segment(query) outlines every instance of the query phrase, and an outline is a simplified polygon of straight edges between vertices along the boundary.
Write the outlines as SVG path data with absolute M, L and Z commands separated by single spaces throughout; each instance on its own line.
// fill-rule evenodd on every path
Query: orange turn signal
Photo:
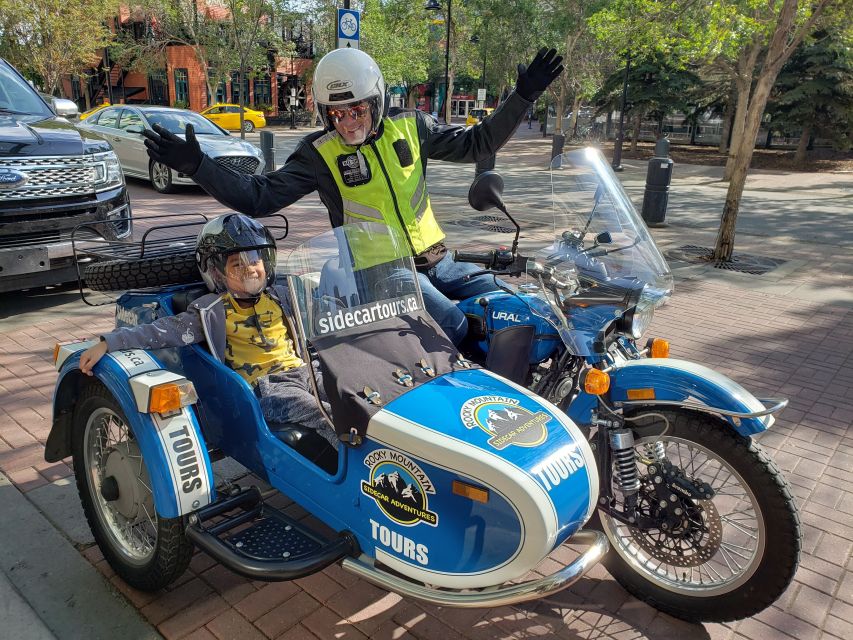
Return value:
M 586 393 L 593 395 L 600 395 L 604 394 L 609 390 L 610 382 L 609 375 L 599 369 L 591 368 L 584 373 L 582 380 L 583 387 Z
M 53 351 L 53 361 L 54 365 L 56 364 L 61 346 L 60 343 L 55 343 L 55 345 Z
M 151 388 L 149 398 L 149 412 L 154 413 L 167 413 L 175 411 L 181 408 L 181 391 L 179 385 L 172 383 L 166 383 Z
M 650 340 L 648 345 L 650 358 L 669 358 L 669 341 L 659 338 L 654 338 Z
M 460 481 L 454 480 L 452 483 L 452 493 L 481 503 L 487 503 L 489 498 L 489 494 L 487 489 L 476 487 Z

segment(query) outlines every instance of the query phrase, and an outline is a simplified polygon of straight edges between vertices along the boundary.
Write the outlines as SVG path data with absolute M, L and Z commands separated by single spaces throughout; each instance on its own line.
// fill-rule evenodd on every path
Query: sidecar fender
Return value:
M 93 369 L 93 374 L 107 389 L 121 408 L 138 443 L 151 480 L 155 506 L 158 515 L 164 518 L 173 518 L 187 514 L 209 504 L 215 498 L 214 479 L 204 439 L 192 407 L 188 406 L 168 416 L 155 413 L 140 412 L 130 381 L 134 377 L 167 371 L 156 358 L 144 350 L 125 350 L 111 353 L 103 357 Z M 93 344 L 89 342 L 62 346 L 57 363 L 59 374 L 53 400 L 53 424 L 45 448 L 46 461 L 57 461 L 72 454 L 71 446 L 73 413 L 80 392 L 90 378 L 79 370 L 79 359 L 83 349 Z
M 735 381 L 705 366 L 685 360 L 648 358 L 620 363 L 610 370 L 610 386 L 609 399 L 617 406 L 629 407 L 628 402 L 633 404 L 639 400 L 647 407 L 664 402 L 682 402 L 695 406 L 700 405 L 712 413 L 717 409 L 734 412 L 750 413 L 764 411 L 764 404 Z M 771 414 L 753 418 L 719 415 L 741 435 L 748 436 L 759 433 L 771 427 L 775 420 Z M 590 414 L 597 404 L 596 397 L 582 392 L 570 405 L 568 415 L 577 422 L 587 424 L 592 420 Z

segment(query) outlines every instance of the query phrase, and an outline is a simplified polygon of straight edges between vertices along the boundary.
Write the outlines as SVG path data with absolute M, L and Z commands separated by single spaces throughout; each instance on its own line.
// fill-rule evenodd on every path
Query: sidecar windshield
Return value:
M 636 280 L 648 285 L 648 292 L 655 292 L 656 305 L 661 304 L 672 291 L 672 275 L 666 262 L 615 174 L 598 149 L 585 148 L 567 152 L 553 159 L 550 170 L 555 239 L 554 243 L 544 254 L 549 263 L 567 276 L 578 277 L 581 286 L 619 279 L 623 281 Z
M 360 223 L 331 229 L 294 249 L 283 266 L 299 311 L 298 320 L 306 340 L 329 336 L 345 331 L 349 333 L 360 326 L 369 331 L 371 325 L 379 321 L 424 310 L 424 305 L 408 243 L 399 230 L 382 224 Z

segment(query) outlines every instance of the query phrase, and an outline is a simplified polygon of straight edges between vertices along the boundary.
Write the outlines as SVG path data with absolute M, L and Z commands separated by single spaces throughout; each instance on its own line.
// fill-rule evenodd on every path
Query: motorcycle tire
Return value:
M 85 385 L 74 411 L 72 429 L 72 450 L 76 482 L 84 513 L 97 544 L 111 567 L 128 585 L 144 591 L 156 591 L 171 583 L 184 573 L 191 559 L 193 547 L 185 535 L 185 524 L 181 518 L 162 518 L 157 515 L 150 487 L 149 472 L 122 409 L 107 389 L 96 379 Z
M 83 275 L 86 286 L 93 291 L 123 291 L 131 289 L 193 283 L 201 281 L 194 253 L 182 253 L 156 257 L 128 260 L 114 260 L 94 263 L 86 267 Z
M 677 546 L 676 537 L 654 528 L 645 532 L 623 524 L 598 509 L 589 524 L 606 533 L 612 546 L 603 563 L 614 578 L 631 594 L 667 614 L 693 623 L 733 621 L 755 615 L 779 598 L 791 582 L 798 566 L 802 542 L 800 519 L 790 488 L 777 466 L 752 439 L 738 434 L 730 425 L 710 415 L 683 410 L 672 410 L 649 407 L 632 415 L 638 417 L 646 413 L 664 414 L 669 422 L 667 432 L 661 436 L 665 422 L 653 416 L 625 424 L 634 431 L 636 451 L 652 456 L 654 442 L 659 436 L 666 449 L 666 458 L 678 466 L 684 465 L 683 450 L 692 455 L 693 464 L 680 467 L 691 477 L 709 482 L 716 493 L 711 500 L 693 500 L 705 531 L 693 528 L 689 535 L 703 537 L 704 547 L 694 539 L 693 546 L 673 548 L 667 559 L 667 545 Z M 726 471 L 721 486 L 718 478 L 703 478 L 715 468 Z M 737 497 L 729 486 L 731 482 L 742 482 L 744 489 L 743 497 Z M 651 511 L 660 508 L 656 499 L 640 499 Z M 731 538 L 748 541 L 744 546 L 731 543 Z M 663 558 L 676 564 L 657 564 Z M 726 512 L 727 506 L 738 507 L 734 512 Z M 755 522 L 743 517 L 754 513 Z M 751 537 L 755 538 L 754 549 L 749 548 Z M 637 463 L 643 480 L 642 471 L 645 465 Z M 706 461 L 696 466 L 697 457 Z M 732 575 L 726 579 L 726 567 Z

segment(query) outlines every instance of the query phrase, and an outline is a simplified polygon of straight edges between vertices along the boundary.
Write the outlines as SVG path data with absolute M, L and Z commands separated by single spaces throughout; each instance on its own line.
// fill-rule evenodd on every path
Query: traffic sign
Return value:
M 351 9 L 338 8 L 337 12 L 338 34 L 338 48 L 342 48 L 349 47 L 359 49 L 360 31 L 360 11 Z

